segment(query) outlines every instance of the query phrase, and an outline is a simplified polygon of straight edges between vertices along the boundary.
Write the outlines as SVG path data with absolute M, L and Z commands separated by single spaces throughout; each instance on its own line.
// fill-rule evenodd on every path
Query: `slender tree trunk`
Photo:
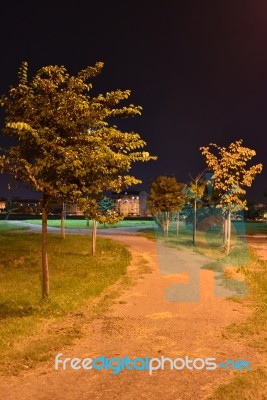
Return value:
M 48 198 L 46 194 L 43 195 L 42 208 L 42 297 L 46 299 L 49 295 L 49 270 L 48 266 L 47 249 L 48 236 L 47 233 L 47 225 L 48 203 Z
M 163 234 L 164 238 L 166 235 L 166 222 L 165 217 L 162 222 L 162 226 Z
M 93 224 L 92 237 L 92 255 L 94 256 L 96 249 L 96 241 L 97 225 L 97 221 L 95 220 L 93 220 Z
M 195 246 L 196 242 L 196 219 L 197 221 L 196 216 L 196 205 L 197 203 L 195 198 L 194 200 L 194 210 L 193 225 L 193 243 Z
M 169 230 L 169 219 L 167 219 L 166 222 L 166 235 L 168 238 Z
M 225 243 L 225 220 L 223 216 L 222 225 L 222 242 L 224 246 Z
M 179 211 L 177 215 L 176 226 L 176 234 L 178 237 L 179 231 Z
M 228 214 L 227 231 L 227 253 L 228 255 L 230 251 L 231 239 L 231 211 L 229 211 Z
M 86 221 L 86 226 L 89 227 L 90 225 L 90 220 L 88 218 Z
M 225 217 L 224 226 L 224 245 L 226 249 L 227 252 L 228 240 L 228 216 Z
M 226 215 L 224 222 L 224 243 L 227 247 L 228 237 L 228 218 Z
M 169 230 L 169 212 L 167 212 L 166 215 L 167 219 L 166 220 L 166 235 L 168 238 Z
M 64 201 L 63 203 L 61 215 L 61 234 L 63 238 L 64 240 L 65 238 L 65 216 L 64 205 Z
M 167 220 L 166 213 L 164 210 L 163 217 L 163 223 L 162 221 L 163 233 L 164 237 L 166 236 L 167 224 Z

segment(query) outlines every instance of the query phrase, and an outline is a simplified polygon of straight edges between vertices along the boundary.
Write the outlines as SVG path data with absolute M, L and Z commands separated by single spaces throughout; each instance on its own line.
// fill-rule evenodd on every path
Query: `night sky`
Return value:
M 124 130 L 138 132 L 147 143 L 147 151 L 158 156 L 158 160 L 135 165 L 131 171 L 144 181 L 138 188 L 148 189 L 151 180 L 160 174 L 175 175 L 180 182 L 187 182 L 207 167 L 198 148 L 211 142 L 227 147 L 231 142 L 242 138 L 245 145 L 256 150 L 257 156 L 253 158 L 253 163 L 263 162 L 263 172 L 257 176 L 252 188 L 248 190 L 248 199 L 261 203 L 264 199 L 262 192 L 267 186 L 267 165 L 266 161 L 267 129 L 267 0 L 211 0 L 165 1 L 157 4 L 153 1 L 74 1 L 69 4 L 61 1 L 13 1 L 1 3 L 0 14 L 1 59 L 0 68 L 0 93 L 6 93 L 9 86 L 17 83 L 17 73 L 22 61 L 28 61 L 30 74 L 34 74 L 45 65 L 63 65 L 73 74 L 98 61 L 104 62 L 103 72 L 93 80 L 93 92 L 98 93 L 118 89 L 131 89 L 130 102 L 143 107 L 143 115 L 123 121 L 119 126 Z M 34 197 L 34 192 L 27 192 L 21 188 L 7 190 L 8 178 L 0 177 L 0 197 Z M 3 118 L 1 113 L 1 129 L 3 125 Z

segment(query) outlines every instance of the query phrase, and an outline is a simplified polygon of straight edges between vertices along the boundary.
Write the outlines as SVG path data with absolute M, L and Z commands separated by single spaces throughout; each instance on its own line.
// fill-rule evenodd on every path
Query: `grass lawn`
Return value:
M 267 361 L 266 363 L 267 346 L 267 261 L 261 261 L 254 250 L 250 250 L 250 260 L 248 265 L 241 267 L 249 288 L 249 295 L 246 301 L 253 311 L 252 315 L 246 321 L 239 323 L 230 325 L 223 329 L 223 335 L 230 340 L 246 342 L 248 346 L 253 347 L 258 354 L 262 361 L 262 365 L 244 373 L 237 373 L 230 383 L 219 386 L 208 400 L 222 400 L 226 399 L 233 400 L 237 399 L 248 400 L 261 400 L 266 399 L 267 387 Z
M 0 221 L 0 234 L 5 232 L 17 230 L 27 230 L 27 227 L 20 227 L 16 225 L 12 225 L 5 221 Z
M 257 234 L 260 235 L 267 235 L 267 222 L 246 222 L 245 224 L 246 234 L 253 235 Z M 234 226 L 238 226 L 238 222 L 234 222 Z
M 49 235 L 48 254 L 50 273 L 50 298 L 44 302 L 41 298 L 41 235 L 24 232 L 14 232 L 14 228 L 10 231 L 4 221 L 0 223 L 0 361 L 0 373 L 13 373 L 22 368 L 31 368 L 36 362 L 48 359 L 53 354 L 64 345 L 71 343 L 73 339 L 81 335 L 82 326 L 88 315 L 99 312 L 106 307 L 109 300 L 107 296 L 98 308 L 96 301 L 109 287 L 120 279 L 127 281 L 126 273 L 131 257 L 127 248 L 121 244 L 109 239 L 98 238 L 96 255 L 91 257 L 91 238 L 87 235 L 67 235 L 65 241 L 58 235 Z
M 98 224 L 98 229 L 108 228 L 123 227 L 137 227 L 150 226 L 155 224 L 153 220 L 149 221 L 150 220 L 122 220 L 115 224 Z M 65 222 L 65 228 L 82 229 L 88 229 L 88 225 L 86 220 L 72 219 L 66 219 Z M 56 227 L 60 228 L 61 224 L 60 218 L 56 220 L 48 219 L 48 226 L 52 227 Z M 22 222 L 41 225 L 41 219 L 39 220 L 26 220 Z M 89 227 L 92 227 L 92 221 L 89 221 Z

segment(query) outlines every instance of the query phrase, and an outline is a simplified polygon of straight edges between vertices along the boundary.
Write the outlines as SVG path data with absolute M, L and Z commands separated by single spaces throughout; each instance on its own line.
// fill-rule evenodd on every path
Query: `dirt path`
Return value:
M 267 260 L 267 236 L 262 235 L 262 236 L 259 235 L 255 236 L 256 235 L 247 238 L 247 239 L 250 246 L 256 250 L 258 254 L 263 260 Z
M 121 295 L 108 314 L 94 321 L 86 327 L 86 336 L 79 340 L 70 349 L 62 349 L 63 357 L 95 358 L 103 356 L 121 358 L 127 356 L 131 359 L 138 357 L 168 357 L 173 360 L 177 358 L 216 358 L 217 363 L 230 359 L 234 360 L 245 359 L 251 362 L 251 370 L 259 363 L 255 352 L 247 347 L 241 342 L 237 343 L 228 340 L 222 336 L 221 327 L 245 319 L 249 311 L 242 305 L 214 295 L 214 279 L 212 271 L 199 270 L 200 266 L 206 263 L 206 259 L 193 253 L 176 250 L 176 262 L 184 266 L 187 273 L 171 271 L 167 272 L 158 268 L 158 249 L 156 243 L 138 235 L 122 235 L 118 230 L 115 238 L 129 245 L 133 255 L 133 261 L 129 269 L 130 275 L 136 269 L 140 255 L 150 264 L 152 272 L 142 276 L 137 283 Z M 39 400 L 114 399 L 133 400 L 137 399 L 170 400 L 205 399 L 218 384 L 228 381 L 234 372 L 221 368 L 210 371 L 193 369 L 169 370 L 167 361 L 165 370 L 158 369 L 150 375 L 148 371 L 124 370 L 115 376 L 111 370 L 62 370 L 54 371 L 54 360 L 17 377 L 3 378 L 0 384 L 0 398 L 6 400 Z M 199 273 L 200 300 L 183 302 L 165 300 L 166 289 L 175 284 L 185 284 L 188 280 L 188 265 L 195 265 Z M 105 233 L 106 237 L 115 237 Z

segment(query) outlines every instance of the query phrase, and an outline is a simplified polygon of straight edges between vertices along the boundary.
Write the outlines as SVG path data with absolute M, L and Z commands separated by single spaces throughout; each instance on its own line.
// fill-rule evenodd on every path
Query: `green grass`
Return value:
M 259 235 L 267 235 L 267 223 L 265 222 L 232 222 L 232 231 L 238 233 L 238 234 Z M 186 225 L 184 221 L 180 221 L 180 227 L 179 232 L 183 234 L 187 234 L 188 237 L 191 242 L 192 240 L 192 225 Z M 176 236 L 176 223 L 171 221 L 170 226 L 170 236 Z M 144 228 L 144 233 L 147 232 L 148 234 L 154 231 L 154 229 L 148 229 Z M 157 226 L 155 223 L 155 227 Z
M 243 322 L 229 325 L 223 329 L 223 336 L 230 340 L 241 341 L 254 349 L 259 355 L 262 360 L 262 364 L 253 370 L 249 371 L 244 374 L 238 374 L 232 379 L 230 383 L 219 386 L 208 400 L 222 400 L 227 399 L 232 400 L 236 399 L 253 400 L 266 400 L 267 386 L 267 364 L 266 360 L 267 348 L 267 262 L 260 260 L 255 251 L 250 248 L 250 262 L 243 270 L 249 289 L 249 295 L 247 301 L 253 311 L 252 315 Z
M 216 392 L 205 400 L 234 400 L 238 399 L 247 400 L 266 400 L 267 384 L 266 386 L 267 378 L 267 368 L 259 368 L 256 370 L 247 372 L 241 375 L 239 374 L 234 377 L 230 384 L 220 385 Z
M 122 220 L 115 224 L 98 224 L 98 229 L 108 228 L 123 227 L 132 227 L 147 226 L 154 225 L 154 221 L 152 220 Z M 82 229 L 88 229 L 88 225 L 86 220 L 72 219 L 66 219 L 65 222 L 65 228 Z M 60 219 L 56 220 L 49 219 L 48 222 L 48 226 L 52 227 L 56 227 L 60 228 L 61 224 L 61 223 Z M 41 225 L 41 219 L 39 220 L 26 220 L 22 222 L 24 222 L 34 224 Z M 89 221 L 89 227 L 92 227 L 92 221 Z
M 120 279 L 124 279 L 131 257 L 127 248 L 121 244 L 108 239 L 98 238 L 96 255 L 91 257 L 91 239 L 86 235 L 68 235 L 64 241 L 59 235 L 50 235 L 48 244 L 50 277 L 50 298 L 46 301 L 41 300 L 41 236 L 37 234 L 8 232 L 1 229 L 0 234 L 0 369 L 1 373 L 13 373 L 23 368 L 31 368 L 37 362 L 47 359 L 58 349 L 65 345 L 72 343 L 73 339 L 80 336 L 84 322 L 94 314 L 106 309 L 114 294 L 104 295 L 107 290 Z M 104 296 L 98 307 L 100 296 Z
M 18 230 L 26 230 L 29 228 L 25 227 L 22 227 L 15 225 L 8 224 L 10 223 L 6 221 L 0 221 L 0 234 L 4 232 L 6 232 Z
M 245 225 L 246 234 L 253 235 L 258 234 L 267 235 L 267 222 L 246 222 Z M 241 223 L 235 222 L 234 221 L 234 226 L 239 227 L 237 226 Z
M 266 335 L 267 321 L 267 261 L 260 260 L 254 249 L 249 249 L 250 260 L 249 264 L 243 267 L 242 271 L 245 277 L 249 287 L 249 295 L 248 300 L 249 304 L 253 309 L 255 313 L 244 322 L 240 324 L 233 324 L 227 327 L 224 333 L 226 336 L 245 337 L 249 340 L 250 345 L 267 352 L 267 339 Z M 263 339 L 265 334 L 265 341 Z
M 216 227 L 205 232 L 197 231 L 196 240 L 196 244 L 193 244 L 192 239 L 192 225 L 186 225 L 185 222 L 181 221 L 179 227 L 179 235 L 176 234 L 176 222 L 171 222 L 170 224 L 168 237 L 163 237 L 162 231 L 158 228 L 155 229 L 151 228 L 140 228 L 139 232 L 144 236 L 152 240 L 158 240 L 163 241 L 168 246 L 179 248 L 189 248 L 194 251 L 196 251 L 213 259 L 221 258 L 225 256 L 222 246 L 222 235 Z M 232 222 L 232 233 L 231 237 L 232 247 L 236 249 L 238 248 L 242 249 L 244 243 L 243 239 L 238 236 L 240 235 L 248 234 L 261 235 L 265 233 L 267 234 L 267 224 L 262 222 L 258 223 L 248 222 L 246 223 Z M 234 257 L 236 257 L 237 253 L 236 251 Z M 154 227 L 157 227 L 156 223 Z M 243 251 L 239 251 L 240 254 Z

